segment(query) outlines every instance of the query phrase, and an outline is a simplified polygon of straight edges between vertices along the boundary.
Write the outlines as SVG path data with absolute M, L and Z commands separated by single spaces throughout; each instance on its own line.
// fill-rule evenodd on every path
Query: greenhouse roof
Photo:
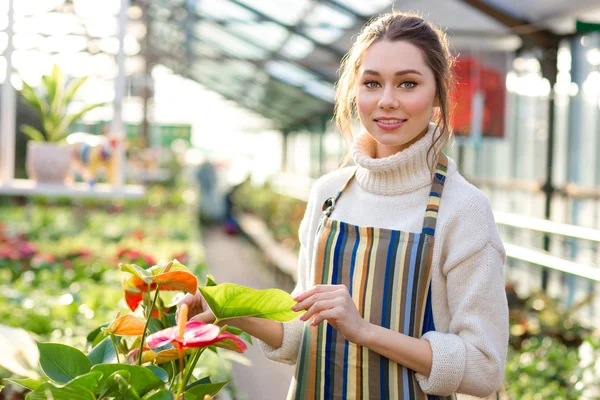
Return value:
M 510 51 L 531 45 L 545 47 L 557 35 L 574 33 L 576 19 L 600 21 L 600 4 L 595 0 L 580 0 L 568 2 L 561 0 L 528 1 L 482 0 L 410 0 L 404 1 L 374 0 L 151 0 L 147 2 L 140 0 L 136 3 L 148 7 L 151 23 L 149 40 L 156 53 L 156 61 L 167 66 L 177 73 L 197 81 L 227 98 L 274 121 L 280 129 L 291 130 L 317 123 L 332 112 L 336 74 L 341 59 L 350 46 L 353 38 L 372 15 L 391 10 L 417 11 L 436 24 L 446 29 L 453 47 L 460 51 L 467 49 Z
M 274 127 L 286 131 L 320 125 L 331 116 L 337 70 L 354 37 L 371 16 L 392 10 L 416 11 L 445 30 L 456 51 L 511 51 L 531 47 L 547 48 L 555 44 L 560 36 L 575 33 L 576 21 L 600 22 L 600 3 L 596 0 L 550 0 L 530 1 L 508 0 L 148 0 L 130 0 L 129 21 L 125 38 L 126 68 L 133 92 L 140 80 L 144 81 L 145 66 L 163 64 L 177 74 L 196 81 L 226 98 L 273 121 Z M 75 76 L 90 75 L 103 86 L 86 94 L 90 100 L 102 101 L 112 93 L 116 66 L 113 56 L 118 52 L 117 22 L 120 0 L 97 1 L 93 0 L 14 0 L 16 13 L 13 64 L 26 78 L 30 66 L 46 65 L 49 59 L 45 54 L 53 54 L 68 74 Z M 0 30 L 5 30 L 6 9 L 6 1 L 0 1 Z M 3 45 L 0 35 L 0 50 Z

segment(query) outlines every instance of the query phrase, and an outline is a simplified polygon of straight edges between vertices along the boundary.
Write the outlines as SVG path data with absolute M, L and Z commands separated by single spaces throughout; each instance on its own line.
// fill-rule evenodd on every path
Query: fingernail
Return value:
M 291 309 L 293 311 L 297 311 L 297 306 L 292 306 Z

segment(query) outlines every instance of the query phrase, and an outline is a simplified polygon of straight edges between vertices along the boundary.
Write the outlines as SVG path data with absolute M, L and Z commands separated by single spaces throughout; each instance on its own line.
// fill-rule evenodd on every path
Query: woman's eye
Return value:
M 405 81 L 407 82 L 402 82 L 400 86 L 403 88 L 408 89 L 412 89 L 416 87 L 417 85 L 417 83 L 412 81 Z
M 370 89 L 377 88 L 379 85 L 379 83 L 375 81 L 368 81 L 364 83 L 365 87 L 369 88 Z

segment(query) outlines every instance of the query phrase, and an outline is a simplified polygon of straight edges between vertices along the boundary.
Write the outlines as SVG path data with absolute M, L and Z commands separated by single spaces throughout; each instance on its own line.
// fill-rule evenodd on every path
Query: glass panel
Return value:
M 283 55 L 295 59 L 299 59 L 304 58 L 313 51 L 315 47 L 313 42 L 305 38 L 295 34 L 294 33 L 283 47 L 280 52 Z
M 206 21 L 204 21 L 196 25 L 195 33 L 201 40 L 215 45 L 226 53 L 236 56 L 257 59 L 265 59 L 268 55 L 268 50 L 261 49 L 236 37 L 223 28 L 214 23 Z
M 321 43 L 328 44 L 336 40 L 343 35 L 344 30 L 351 28 L 356 23 L 356 18 L 348 13 L 340 11 L 325 4 L 318 4 L 307 17 L 303 24 L 302 31 L 312 38 Z
M 257 18 L 256 14 L 227 0 L 203 0 L 199 1 L 196 9 L 199 14 L 205 15 L 219 19 L 250 21 L 256 20 Z
M 335 2 L 343 5 L 364 16 L 370 16 L 379 12 L 393 4 L 393 0 L 371 0 L 367 1 L 363 0 L 332 0 Z
M 298 23 L 300 17 L 303 16 L 307 9 L 311 4 L 311 0 L 296 0 L 286 1 L 283 7 L 281 0 L 237 0 L 241 3 L 243 3 L 250 7 L 287 25 L 294 25 Z
M 308 83 L 304 88 L 306 92 L 310 94 L 328 102 L 333 103 L 335 95 L 335 91 L 333 86 L 331 83 L 322 81 L 313 81 Z
M 294 64 L 283 61 L 268 61 L 265 66 L 266 71 L 271 75 L 285 82 L 295 86 L 300 86 L 308 80 L 315 80 L 318 78 L 308 71 Z
M 243 37 L 246 37 L 253 42 L 272 51 L 279 48 L 283 40 L 287 37 L 288 33 L 287 29 L 275 23 L 271 22 L 254 23 L 252 22 L 233 22 L 228 24 L 227 29 Z

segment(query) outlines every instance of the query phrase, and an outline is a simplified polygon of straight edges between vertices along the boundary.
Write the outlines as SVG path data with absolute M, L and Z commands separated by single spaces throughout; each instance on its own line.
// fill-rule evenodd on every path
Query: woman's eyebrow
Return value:
M 422 75 L 420 72 L 414 69 L 406 69 L 408 70 L 403 70 L 399 71 L 394 74 L 395 76 L 399 76 L 413 73 L 415 74 Z M 364 70 L 362 75 L 371 75 L 380 76 L 382 75 L 378 72 L 373 70 Z

